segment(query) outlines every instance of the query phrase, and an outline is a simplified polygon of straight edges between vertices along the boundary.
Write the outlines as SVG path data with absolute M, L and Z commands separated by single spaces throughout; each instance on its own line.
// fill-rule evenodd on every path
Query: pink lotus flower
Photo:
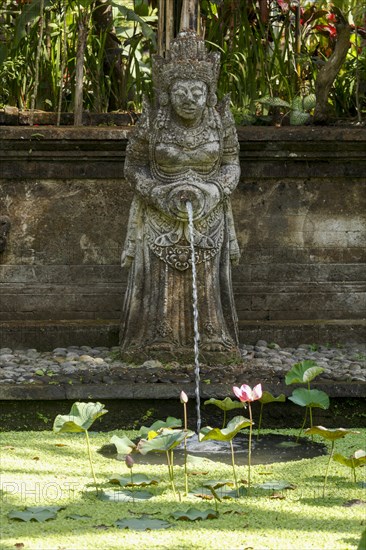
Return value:
M 262 388 L 261 384 L 256 385 L 253 389 L 249 386 L 244 383 L 240 388 L 235 386 L 233 387 L 233 391 L 236 397 L 242 402 L 252 402 L 261 398 L 262 396 Z

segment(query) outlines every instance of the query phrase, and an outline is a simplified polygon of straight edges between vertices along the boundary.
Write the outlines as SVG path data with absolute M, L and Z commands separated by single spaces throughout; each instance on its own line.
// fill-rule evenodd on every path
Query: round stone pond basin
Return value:
M 320 456 L 328 453 L 325 444 L 314 442 L 309 438 L 301 438 L 297 441 L 295 436 L 286 436 L 279 434 L 266 434 L 260 436 L 259 440 L 253 435 L 252 440 L 252 447 L 251 464 L 269 464 L 275 462 L 293 461 Z M 231 464 L 231 456 L 230 443 L 212 440 L 199 442 L 196 435 L 187 440 L 187 451 L 189 455 L 218 462 Z M 247 465 L 248 457 L 248 435 L 238 434 L 233 441 L 236 465 Z M 166 452 L 151 452 L 145 455 L 133 452 L 133 459 L 136 464 L 160 464 L 166 462 Z M 98 452 L 107 458 L 124 460 L 124 457 L 118 457 L 115 445 L 111 444 L 103 446 Z M 184 464 L 184 448 L 182 444 L 174 449 L 174 463 L 180 465 Z

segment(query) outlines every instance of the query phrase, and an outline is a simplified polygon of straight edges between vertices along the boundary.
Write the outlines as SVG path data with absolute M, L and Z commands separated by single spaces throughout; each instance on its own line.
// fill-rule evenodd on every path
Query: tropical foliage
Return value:
M 93 112 L 104 112 L 116 110 L 140 110 L 143 94 L 151 94 L 151 55 L 156 52 L 158 11 L 155 0 L 2 0 L 0 7 L 0 105 L 11 105 L 21 109 L 36 108 L 48 111 L 79 112 L 83 109 Z M 339 117 L 356 117 L 360 123 L 366 111 L 366 0 L 303 0 L 299 1 L 271 0 L 201 0 L 202 29 L 209 47 L 221 52 L 222 68 L 219 83 L 219 96 L 230 93 L 235 116 L 240 123 L 266 122 L 281 124 L 287 117 L 293 125 L 305 123 L 312 113 L 317 75 L 334 53 L 342 21 L 349 27 L 350 37 L 346 57 L 329 93 L 329 101 L 334 114 Z M 175 12 L 179 2 L 174 2 Z

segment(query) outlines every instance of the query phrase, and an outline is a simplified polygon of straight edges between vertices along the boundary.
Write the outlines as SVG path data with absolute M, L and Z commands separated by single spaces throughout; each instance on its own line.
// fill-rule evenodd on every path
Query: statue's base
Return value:
M 182 364 L 193 364 L 195 361 L 194 350 L 179 349 L 179 348 L 173 351 L 161 350 L 146 350 L 142 349 L 136 350 L 121 350 L 121 359 L 127 362 L 137 364 L 141 364 L 149 360 L 156 360 L 164 364 L 165 363 L 178 362 Z M 200 363 L 212 366 L 234 365 L 242 363 L 242 357 L 238 348 L 227 351 L 212 351 L 200 350 L 198 358 Z

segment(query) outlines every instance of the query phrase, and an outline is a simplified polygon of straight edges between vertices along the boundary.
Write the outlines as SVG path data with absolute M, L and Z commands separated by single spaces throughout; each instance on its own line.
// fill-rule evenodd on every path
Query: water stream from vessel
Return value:
M 197 415 L 197 434 L 199 434 L 201 427 L 200 393 L 200 376 L 199 353 L 199 342 L 200 338 L 198 326 L 198 303 L 197 284 L 196 263 L 195 259 L 194 238 L 193 211 L 192 205 L 188 200 L 186 205 L 188 216 L 189 231 L 191 252 L 192 276 L 192 295 L 193 317 L 194 341 L 195 388 L 196 405 Z

